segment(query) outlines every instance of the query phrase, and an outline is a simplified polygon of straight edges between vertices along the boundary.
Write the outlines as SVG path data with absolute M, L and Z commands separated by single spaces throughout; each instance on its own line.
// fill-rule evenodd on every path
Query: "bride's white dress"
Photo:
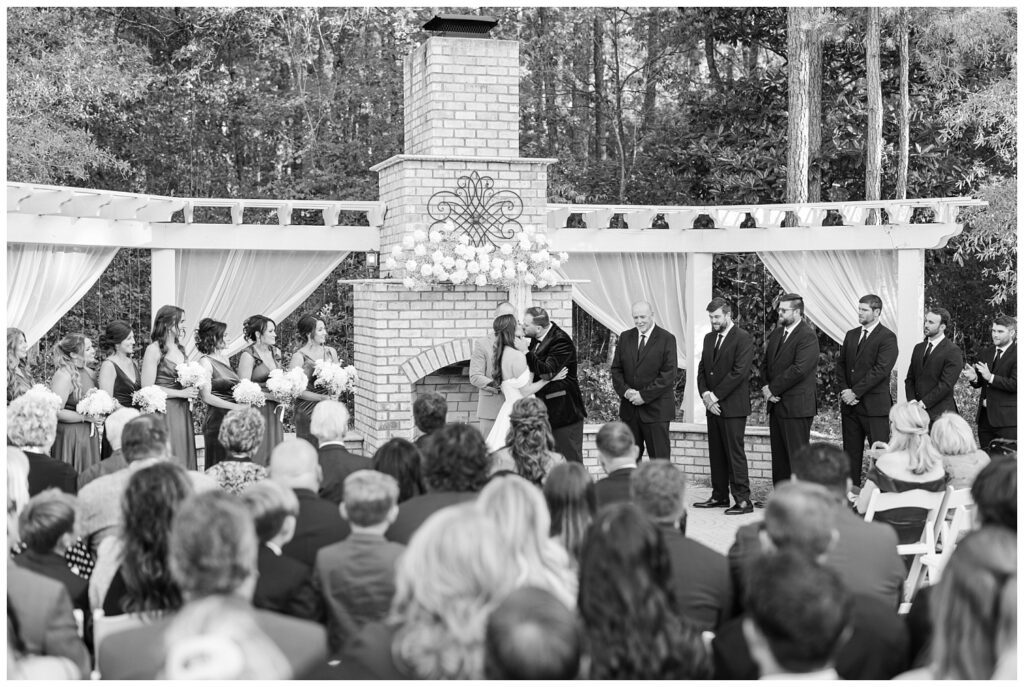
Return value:
M 488 450 L 492 452 L 504 447 L 507 434 L 510 427 L 510 416 L 512 407 L 517 400 L 525 397 L 520 390 L 532 382 L 532 374 L 528 368 L 522 374 L 515 378 L 503 381 L 500 386 L 504 396 L 505 400 L 496 417 L 492 429 L 486 439 Z

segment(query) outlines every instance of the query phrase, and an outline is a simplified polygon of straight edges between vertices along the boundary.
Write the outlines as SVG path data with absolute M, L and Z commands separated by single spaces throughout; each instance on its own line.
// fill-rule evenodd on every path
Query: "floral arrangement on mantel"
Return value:
M 433 284 L 471 284 L 482 287 L 491 285 L 511 290 L 526 287 L 541 289 L 558 284 L 561 278 L 555 270 L 570 257 L 564 252 L 553 254 L 548 249 L 548 239 L 544 233 L 529 225 L 514 234 L 510 241 L 498 245 L 473 246 L 465 233 L 456 235 L 454 223 L 446 222 L 428 230 L 418 227 L 405 235 L 400 244 L 395 245 L 383 265 L 409 289 L 422 289 Z

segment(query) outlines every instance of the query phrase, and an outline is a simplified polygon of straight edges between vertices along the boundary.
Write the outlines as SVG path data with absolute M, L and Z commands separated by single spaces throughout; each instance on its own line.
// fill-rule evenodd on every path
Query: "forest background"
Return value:
M 549 172 L 549 199 L 554 202 L 657 204 L 722 204 L 973 196 L 989 201 L 987 210 L 963 212 L 964 233 L 926 256 L 926 300 L 952 312 L 952 336 L 971 360 L 986 343 L 993 315 L 1016 313 L 1016 8 L 487 8 L 500 21 L 492 36 L 521 42 L 520 147 L 523 157 L 557 157 Z M 377 177 L 368 167 L 402 151 L 402 58 L 427 35 L 419 26 L 436 13 L 473 13 L 467 8 L 50 8 L 8 8 L 8 180 L 188 197 L 377 199 Z M 150 322 L 148 251 L 122 249 L 95 287 L 43 339 L 33 361 L 37 379 L 48 380 L 52 369 L 45 351 L 68 331 L 96 336 L 110 319 L 128 319 L 145 344 Z M 742 323 L 761 344 L 775 323 L 774 302 L 782 290 L 754 253 L 715 256 L 715 292 L 735 302 Z M 351 290 L 337 280 L 374 275 L 363 254 L 352 254 L 277 331 L 286 355 L 296 348 L 294 323 L 302 312 L 320 312 L 328 325 L 330 343 L 351 361 Z M 592 422 L 612 419 L 618 410 L 607 369 L 617 337 L 576 306 L 572 326 L 580 349 L 582 382 Z M 832 380 L 838 345 L 821 333 L 818 430 L 837 434 L 837 392 Z M 810 140 L 788 135 L 793 89 L 811 100 Z M 963 382 L 957 391 L 962 413 L 973 422 L 975 400 Z M 806 186 L 791 179 L 795 149 L 807 160 Z M 188 313 L 193 326 L 205 313 Z

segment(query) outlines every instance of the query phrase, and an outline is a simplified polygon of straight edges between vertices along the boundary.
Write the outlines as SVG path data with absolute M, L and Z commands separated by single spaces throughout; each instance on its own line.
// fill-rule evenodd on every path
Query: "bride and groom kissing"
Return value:
M 572 338 L 550 319 L 546 311 L 539 307 L 528 307 L 521 322 L 517 321 L 512 303 L 502 302 L 496 307 L 492 334 L 475 340 L 470 365 L 470 382 L 479 389 L 478 414 L 480 431 L 486 438 L 489 450 L 494 451 L 505 447 L 512 407 L 517 400 L 534 395 L 545 404 L 555 441 L 555 450 L 571 461 L 582 462 L 583 421 L 586 416 L 577 376 L 577 350 Z

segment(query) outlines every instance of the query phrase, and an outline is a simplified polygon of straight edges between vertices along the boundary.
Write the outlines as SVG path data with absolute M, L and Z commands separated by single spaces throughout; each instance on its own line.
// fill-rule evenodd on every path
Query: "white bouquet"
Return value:
M 159 386 L 151 385 L 142 388 L 132 394 L 132 403 L 139 408 L 141 413 L 152 413 L 157 412 L 166 413 L 166 407 L 167 395 Z
M 60 410 L 63 406 L 60 400 L 60 397 L 43 384 L 35 384 L 29 390 L 25 392 L 24 396 L 35 399 L 52 407 L 54 411 Z
M 189 362 L 185 361 L 177 366 L 177 380 L 182 387 L 195 387 L 197 388 L 210 385 L 211 381 L 211 374 L 198 362 Z
M 104 418 L 118 409 L 119 405 L 108 393 L 101 389 L 94 388 L 89 390 L 83 398 L 76 404 L 76 412 L 86 416 L 98 418 Z M 90 425 L 90 437 L 95 435 L 95 425 Z
M 285 406 L 293 402 L 300 393 L 307 388 L 308 378 L 301 368 L 297 367 L 289 371 L 278 369 L 272 370 L 266 383 L 267 388 L 278 402 L 282 421 Z
M 343 366 L 339 363 L 324 360 L 315 362 L 314 375 L 315 379 L 314 386 L 324 388 L 329 396 L 336 398 L 346 391 L 351 391 L 354 387 L 357 376 L 354 366 Z
M 233 387 L 232 394 L 235 402 L 259 408 L 264 406 L 266 399 L 262 390 L 258 384 L 250 380 L 243 380 Z

